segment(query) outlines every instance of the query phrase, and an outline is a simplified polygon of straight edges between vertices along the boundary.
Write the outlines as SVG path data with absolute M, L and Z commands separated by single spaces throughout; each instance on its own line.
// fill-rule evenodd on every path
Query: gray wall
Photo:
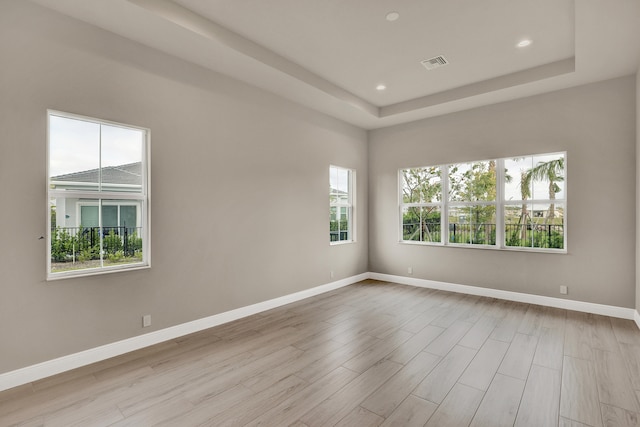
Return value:
M 636 311 L 640 311 L 640 156 L 637 155 L 640 153 L 640 67 L 636 75 L 636 157 L 636 283 L 635 306 Z
M 331 282 L 329 270 L 335 270 L 335 280 L 367 272 L 367 132 L 280 99 L 276 96 L 181 61 L 21 0 L 0 1 L 0 201 L 0 236 L 0 373 Z M 45 241 L 37 238 L 45 233 L 47 212 L 45 167 L 46 133 L 46 112 L 48 108 L 151 128 L 152 206 L 152 269 L 45 283 Z M 328 241 L 328 170 L 330 163 L 357 169 L 358 243 L 331 247 Z M 153 327 L 141 329 L 141 315 L 152 314 Z
M 635 299 L 635 162 L 636 144 L 635 121 L 635 77 L 631 76 L 392 127 L 369 132 L 369 269 L 375 272 L 406 276 L 408 267 L 413 266 L 413 277 L 548 296 L 559 297 L 559 285 L 568 285 L 570 299 L 633 308 Z M 448 247 L 419 246 L 398 243 L 398 168 L 419 166 L 567 150 L 568 178 L 568 254 L 527 253 Z

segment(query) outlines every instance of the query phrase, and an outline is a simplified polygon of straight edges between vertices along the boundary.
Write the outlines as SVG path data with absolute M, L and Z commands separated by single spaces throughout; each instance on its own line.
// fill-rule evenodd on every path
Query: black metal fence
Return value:
M 139 254 L 142 250 L 141 227 L 132 227 L 119 226 L 115 227 L 52 227 L 51 234 L 51 256 L 53 261 L 62 262 L 83 258 L 88 260 L 100 258 L 100 241 L 102 237 L 102 250 L 105 255 L 117 255 L 125 257 L 131 257 Z
M 486 245 L 495 245 L 496 241 L 496 224 L 491 224 L 487 223 L 483 224 L 475 224 L 449 223 L 449 241 L 452 243 L 475 244 Z
M 562 249 L 564 245 L 564 224 L 528 224 L 524 225 L 514 224 L 505 224 L 505 240 L 506 246 L 512 246 Z M 496 224 L 488 223 L 479 224 L 459 223 L 449 223 L 449 242 L 463 244 L 496 245 Z M 441 236 L 440 223 L 414 222 L 402 224 L 403 240 L 411 241 L 441 242 Z
M 513 246 L 560 249 L 564 248 L 564 225 L 560 224 L 505 224 L 505 241 L 507 246 Z

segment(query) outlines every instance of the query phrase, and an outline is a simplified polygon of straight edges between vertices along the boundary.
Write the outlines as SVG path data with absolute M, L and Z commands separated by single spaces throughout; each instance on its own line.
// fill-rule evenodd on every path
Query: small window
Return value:
M 149 266 L 148 145 L 149 133 L 146 129 L 63 113 L 50 111 L 48 115 L 48 196 L 49 211 L 48 262 L 48 278 L 52 279 Z
M 330 243 L 334 244 L 342 242 L 350 242 L 354 241 L 354 196 L 353 192 L 355 177 L 355 171 L 348 169 L 335 166 L 330 166 L 329 194 L 330 206 Z

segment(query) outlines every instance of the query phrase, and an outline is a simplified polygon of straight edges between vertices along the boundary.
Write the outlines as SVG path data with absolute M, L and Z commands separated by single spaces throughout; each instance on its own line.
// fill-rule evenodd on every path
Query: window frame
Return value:
M 566 150 L 557 152 L 539 153 L 484 160 L 475 160 L 453 163 L 412 167 L 405 167 L 398 169 L 398 242 L 401 244 L 496 250 L 568 254 L 567 232 L 568 228 L 567 183 L 568 158 Z M 520 157 L 555 156 L 562 155 L 564 159 L 563 193 L 561 198 L 549 199 L 505 200 L 505 160 Z M 562 204 L 563 208 L 563 248 L 546 248 L 523 246 L 507 246 L 505 227 L 505 207 L 524 203 L 528 205 Z M 484 162 L 496 161 L 496 196 L 495 201 L 450 201 L 449 169 L 455 165 Z M 450 241 L 450 209 L 462 206 L 477 206 L 475 205 L 495 206 L 496 231 L 495 236 L 495 245 L 489 244 L 455 243 Z M 403 194 L 403 171 L 414 169 L 432 168 L 435 167 L 440 168 L 441 202 L 413 203 L 404 203 Z M 404 208 L 438 206 L 441 214 L 440 219 L 440 242 L 426 241 L 404 240 L 403 227 L 403 214 Z
M 46 243 L 46 281 L 52 281 L 69 278 L 99 275 L 125 271 L 147 269 L 151 267 L 151 260 L 150 181 L 150 143 L 151 133 L 149 128 L 106 120 L 52 109 L 47 109 L 46 167 Z M 98 183 L 98 190 L 85 190 L 77 189 L 57 190 L 52 188 L 50 172 L 51 128 L 51 116 L 75 120 L 101 125 L 141 131 L 144 135 L 142 142 L 141 176 L 142 180 L 140 192 L 129 192 L 107 191 L 100 189 L 102 183 Z M 99 227 L 102 221 L 102 206 L 125 205 L 129 201 L 135 206 L 140 208 L 139 216 L 141 233 L 138 237 L 142 239 L 142 260 L 138 262 L 105 266 L 101 257 L 100 267 L 73 270 L 60 272 L 52 272 L 51 247 L 52 240 L 51 201 L 55 197 L 66 199 L 78 199 L 77 210 L 83 205 L 89 205 L 98 207 Z M 103 250 L 101 238 L 100 250 Z
M 338 211 L 342 208 L 347 208 L 348 224 L 348 228 L 347 233 L 348 239 L 344 240 L 331 241 L 330 238 L 329 244 L 333 246 L 338 245 L 354 243 L 356 242 L 355 211 L 355 191 L 356 173 L 355 169 L 343 167 L 331 164 L 329 167 L 329 175 L 331 176 L 332 169 L 342 170 L 347 171 L 348 181 L 348 199 L 347 203 L 335 203 L 331 201 L 331 190 L 329 193 L 329 212 L 331 212 L 331 208 L 336 207 Z M 329 179 L 329 183 L 331 183 L 331 179 Z

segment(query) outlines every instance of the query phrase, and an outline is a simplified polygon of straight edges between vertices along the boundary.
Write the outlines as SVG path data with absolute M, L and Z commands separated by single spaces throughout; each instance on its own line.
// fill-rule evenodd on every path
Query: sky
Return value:
M 103 167 L 120 165 L 138 162 L 142 161 L 142 155 L 144 136 L 143 130 L 96 123 L 70 118 L 51 115 L 49 125 L 50 138 L 49 159 L 49 175 L 54 176 L 99 168 L 101 162 Z

